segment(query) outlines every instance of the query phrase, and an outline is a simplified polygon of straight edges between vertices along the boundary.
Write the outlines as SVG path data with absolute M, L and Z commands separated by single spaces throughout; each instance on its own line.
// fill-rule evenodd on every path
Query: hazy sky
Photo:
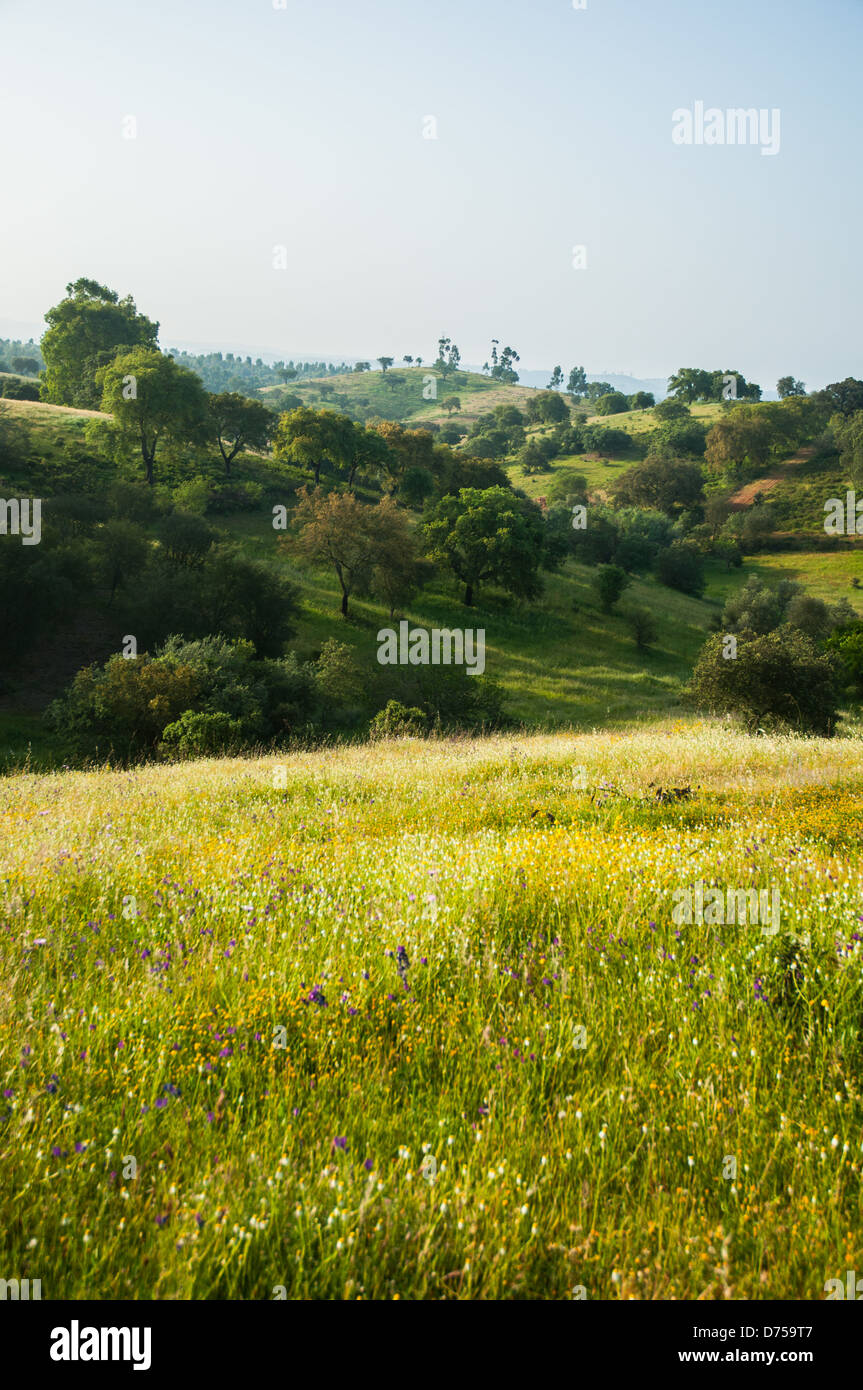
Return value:
M 36 327 L 70 280 L 88 275 L 134 297 L 140 309 L 161 322 L 161 345 L 196 343 L 306 355 L 432 355 L 441 332 L 458 342 L 464 362 L 483 363 L 493 336 L 516 347 L 526 368 L 576 364 L 658 378 L 682 365 L 738 369 L 767 388 L 789 371 L 812 387 L 863 370 L 860 351 L 861 87 L 863 0 L 728 0 L 589 0 L 582 11 L 566 0 L 284 0 L 98 0 L 0 0 L 0 128 L 3 132 L 0 333 Z M 779 153 L 764 156 L 759 145 L 674 144 L 671 113 L 700 101 L 708 108 L 753 107 L 781 113 Z M 572 268 L 576 245 L 586 246 L 586 269 Z M 287 269 L 273 268 L 275 246 L 286 247 Z M 136 139 L 123 138 L 128 116 L 137 122 Z M 438 138 L 422 138 L 430 115 Z

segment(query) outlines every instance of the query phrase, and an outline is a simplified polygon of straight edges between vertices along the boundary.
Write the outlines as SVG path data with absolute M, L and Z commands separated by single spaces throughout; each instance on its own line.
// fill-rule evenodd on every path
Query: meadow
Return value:
M 856 733 L 830 740 L 747 736 L 720 722 L 665 722 L 638 731 L 394 742 L 234 760 L 6 777 L 0 784 L 3 860 L 0 888 L 0 1136 L 3 1270 L 42 1280 L 42 1298 L 587 1299 L 823 1299 L 825 1281 L 861 1267 L 861 850 L 863 747 Z M 692 883 L 780 889 L 782 927 L 674 925 L 672 894 Z M 692 789 L 682 801 L 656 797 L 666 786 Z

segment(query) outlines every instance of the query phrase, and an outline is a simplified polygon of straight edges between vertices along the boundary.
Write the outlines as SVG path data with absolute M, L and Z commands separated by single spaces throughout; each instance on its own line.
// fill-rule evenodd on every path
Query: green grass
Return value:
M 593 569 L 569 561 L 563 573 L 544 575 L 544 597 L 527 607 L 494 591 L 480 591 L 474 608 L 462 605 L 462 590 L 442 576 L 396 614 L 421 627 L 459 626 L 486 630 L 486 674 L 500 681 L 505 691 L 507 712 L 517 721 L 548 727 L 576 725 L 583 727 L 645 718 L 673 709 L 707 631 L 711 613 L 719 611 L 710 591 L 702 601 L 663 587 L 652 576 L 636 579 L 626 591 L 620 609 L 631 603 L 648 606 L 659 621 L 659 638 L 650 652 L 638 651 L 621 612 L 603 613 L 592 590 Z M 295 646 L 302 657 L 315 656 L 329 637 L 348 643 L 366 667 L 376 660 L 378 630 L 391 624 L 387 608 L 371 600 L 352 597 L 348 622 L 339 615 L 340 591 L 334 574 L 292 562 L 277 546 L 273 531 L 255 517 L 229 520 L 225 528 L 254 558 L 279 565 L 300 591 L 302 612 Z M 710 566 L 711 587 L 720 569 Z
M 507 711 L 514 721 L 545 728 L 609 726 L 635 722 L 680 710 L 680 693 L 714 617 L 730 593 L 755 573 L 774 583 L 784 574 L 797 578 L 819 596 L 837 599 L 843 592 L 860 608 L 849 579 L 863 576 L 863 553 L 827 552 L 749 557 L 740 570 L 727 571 L 722 564 L 708 560 L 706 597 L 696 600 L 659 585 L 650 575 L 638 578 L 625 593 L 620 610 L 633 603 L 648 607 L 658 620 L 659 637 L 648 653 L 637 650 L 621 611 L 603 614 L 592 592 L 592 570 L 569 561 L 562 573 L 546 576 L 544 597 L 527 607 L 494 591 L 481 590 L 474 609 L 463 607 L 461 589 L 442 575 L 399 614 L 420 627 L 461 626 L 486 630 L 486 671 L 504 687 Z M 378 629 L 391 625 L 387 609 L 372 600 L 352 598 L 350 621 L 341 619 L 336 575 L 299 564 L 277 542 L 269 509 L 210 520 L 224 534 L 240 542 L 248 555 L 279 566 L 298 587 L 302 604 L 294 646 L 302 658 L 314 658 L 329 637 L 349 643 L 366 669 L 375 669 Z M 34 738 L 34 720 L 0 715 L 0 759 L 5 767 L 17 765 L 30 756 L 32 766 L 43 766 L 52 746 L 46 734 Z M 51 439 L 81 430 L 88 414 L 30 403 L 12 403 L 13 411 L 27 418 L 36 450 L 48 451 Z M 607 487 L 630 463 L 611 464 L 575 458 L 556 459 L 551 472 L 524 477 L 516 467 L 509 470 L 514 483 L 533 496 L 544 496 L 558 469 L 570 467 L 585 473 L 592 491 Z M 267 488 L 268 504 L 281 499 L 289 505 L 294 488 L 307 479 L 297 470 L 274 470 L 265 459 L 244 456 L 237 464 L 237 476 L 258 478 Z
M 571 470 L 585 476 L 590 493 L 606 493 L 622 475 L 638 461 L 632 458 L 614 457 L 602 459 L 574 454 L 560 456 L 553 460 L 547 472 L 527 474 L 516 464 L 509 465 L 506 470 L 514 487 L 521 489 L 530 497 L 540 497 L 547 493 L 557 470 Z
M 42 1282 L 42 1298 L 463 1299 L 812 1299 L 863 1261 L 860 1182 L 863 987 L 859 940 L 863 747 L 860 740 L 750 739 L 719 725 L 659 725 L 634 734 L 396 743 L 282 757 L 9 779 L 0 784 L 4 853 L 0 898 L 7 927 L 1 959 L 0 1253 L 5 1271 Z M 780 892 L 780 926 L 674 924 L 675 895 L 694 882 Z M 692 801 L 660 805 L 649 783 L 695 788 Z M 407 991 L 390 953 L 407 948 Z
M 852 578 L 857 578 L 863 585 L 863 548 L 852 551 L 824 551 L 820 553 L 796 552 L 754 556 L 748 563 L 766 582 L 774 584 L 784 577 L 801 583 L 816 597 L 833 602 L 844 596 L 863 614 L 863 592 L 850 587 Z
M 742 568 L 729 571 L 715 561 L 711 569 L 708 593 L 723 604 L 752 574 L 774 588 L 782 579 L 789 579 L 799 583 L 815 597 L 832 603 L 845 596 L 863 617 L 863 590 L 858 591 L 851 587 L 851 578 L 858 577 L 863 583 L 863 549 L 854 551 L 797 552 L 753 555 L 746 558 Z
M 284 391 L 301 397 L 304 403 L 317 408 L 327 407 L 337 409 L 344 403 L 364 418 L 376 417 L 420 424 L 428 420 L 441 424 L 448 420 L 469 422 L 500 404 L 514 404 L 522 408 L 526 400 L 537 393 L 535 388 L 500 384 L 478 373 L 459 373 L 465 379 L 462 385 L 453 384 L 452 377 L 445 379 L 430 365 L 407 368 L 396 365 L 385 374 L 377 370 L 364 373 L 348 373 L 296 383 L 288 383 L 286 387 L 266 388 L 261 392 L 262 398 Z M 442 402 L 454 394 L 461 401 L 461 410 L 451 416 L 443 408 Z M 437 378 L 435 400 L 425 400 L 423 391 L 430 374 Z M 328 398 L 321 395 L 321 386 L 332 386 L 335 393 Z M 392 387 L 392 378 L 403 378 L 402 384 Z
M 11 438 L 11 464 L 8 457 L 0 465 L 0 478 L 5 486 L 23 490 L 32 487 L 40 496 L 48 496 L 57 491 L 73 491 L 82 478 L 88 478 L 95 491 L 95 481 L 91 469 L 76 462 L 77 456 L 89 454 L 84 430 L 91 419 L 108 419 L 99 412 L 52 405 L 40 402 L 19 401 L 2 398 L 0 402 L 0 431 L 7 420 Z M 106 464 L 96 472 L 106 473 L 110 471 L 110 466 Z M 100 486 L 104 486 L 104 478 L 100 478 Z
M 588 414 L 587 423 L 621 428 L 633 435 L 651 433 L 663 423 L 656 418 L 653 407 L 644 411 L 634 410 L 608 416 Z M 690 417 L 694 420 L 709 426 L 722 416 L 724 408 L 722 404 L 717 402 L 690 405 Z

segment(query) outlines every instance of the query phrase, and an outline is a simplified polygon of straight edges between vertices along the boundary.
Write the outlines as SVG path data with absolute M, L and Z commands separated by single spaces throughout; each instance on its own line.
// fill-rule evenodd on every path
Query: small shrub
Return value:
M 592 581 L 592 585 L 605 612 L 611 612 L 626 587 L 632 582 L 630 576 L 619 566 L 612 564 L 600 566 Z
M 241 723 L 223 712 L 196 712 L 186 709 L 179 719 L 167 725 L 162 733 L 162 744 L 165 751 L 183 758 L 213 756 L 233 751 L 241 747 L 243 740 L 243 728 Z
M 184 482 L 174 489 L 172 496 L 173 506 L 180 512 L 202 516 L 206 513 L 211 498 L 212 488 L 210 482 L 204 477 L 198 476 Z
M 370 722 L 369 730 L 371 738 L 378 738 L 412 736 L 423 736 L 428 730 L 428 719 L 424 712 L 416 707 L 408 707 L 396 700 L 390 699 L 384 709 L 380 710 Z
M 172 564 L 192 567 L 201 565 L 216 537 L 201 515 L 177 511 L 169 515 L 162 524 L 159 533 L 167 557 Z
M 637 647 L 642 650 L 648 649 L 657 639 L 659 630 L 657 621 L 652 613 L 646 608 L 639 606 L 631 606 L 623 614 Z

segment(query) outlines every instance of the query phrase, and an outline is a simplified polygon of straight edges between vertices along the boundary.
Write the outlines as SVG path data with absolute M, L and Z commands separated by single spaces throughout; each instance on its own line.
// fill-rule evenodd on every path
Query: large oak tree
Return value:
M 131 296 L 120 299 L 117 293 L 93 280 L 82 278 L 66 286 L 66 298 L 46 312 L 45 319 L 49 326 L 40 343 L 46 367 L 42 392 L 44 399 L 55 404 L 95 409 L 99 406 L 101 391 L 97 378 L 99 369 L 109 363 L 119 350 L 139 346 L 156 349 L 159 325 L 138 312 Z
M 272 412 L 260 402 L 232 391 L 209 396 L 208 411 L 211 433 L 217 443 L 225 466 L 226 474 L 230 476 L 232 463 L 241 450 L 250 447 L 260 449 L 265 448 L 275 432 L 277 422 Z
M 543 560 L 544 532 L 541 512 L 535 504 L 518 496 L 508 487 L 493 487 L 485 489 L 462 488 L 457 495 L 443 496 L 430 511 L 425 527 L 429 555 L 434 562 L 447 566 L 465 586 L 464 604 L 471 606 L 480 583 L 496 583 L 517 597 L 534 598 L 542 591 L 538 571 Z
M 101 409 L 113 415 L 115 425 L 126 440 L 135 442 L 140 449 L 147 483 L 153 485 L 157 450 L 160 442 L 188 443 L 201 442 L 205 436 L 207 413 L 207 396 L 200 378 L 157 350 L 141 347 L 115 358 L 111 364 L 100 369 L 96 376 L 101 388 Z
M 351 495 L 304 488 L 298 494 L 299 500 L 295 515 L 299 530 L 294 546 L 296 552 L 314 564 L 331 567 L 337 576 L 341 592 L 341 614 L 347 618 L 350 594 L 368 592 L 376 579 L 375 587 L 389 596 L 390 588 L 383 578 L 391 572 L 397 589 L 415 561 L 415 550 L 407 518 L 391 498 L 385 497 L 375 506 L 368 506 Z

